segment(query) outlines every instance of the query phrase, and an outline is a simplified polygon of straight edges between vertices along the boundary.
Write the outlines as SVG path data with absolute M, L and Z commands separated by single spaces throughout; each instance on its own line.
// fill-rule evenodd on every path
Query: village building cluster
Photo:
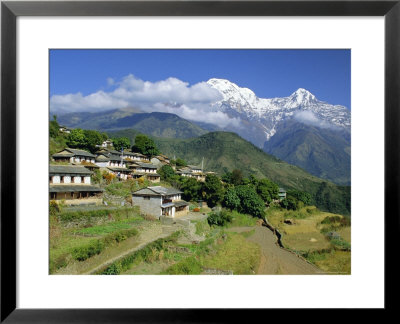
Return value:
M 109 173 L 122 180 L 144 178 L 153 183 L 159 183 L 161 177 L 157 172 L 163 165 L 170 165 L 170 160 L 167 156 L 160 154 L 150 159 L 141 153 L 124 150 L 118 151 L 113 148 L 111 140 L 107 140 L 102 143 L 94 154 L 84 150 L 78 149 L 66 148 L 52 155 L 53 164 L 50 165 L 49 174 L 49 190 L 50 200 L 61 201 L 68 205 L 91 204 L 102 204 L 102 195 L 104 190 L 98 185 L 91 184 L 91 177 L 96 170 Z M 163 217 L 176 217 L 186 214 L 189 210 L 189 204 L 181 198 L 182 191 L 171 188 L 166 188 L 159 186 L 154 186 L 141 189 L 132 193 L 132 204 L 139 206 L 142 212 L 158 218 Z M 179 168 L 171 165 L 175 169 L 176 173 L 184 177 L 192 177 L 199 181 L 205 181 L 206 173 L 199 167 L 191 165 Z

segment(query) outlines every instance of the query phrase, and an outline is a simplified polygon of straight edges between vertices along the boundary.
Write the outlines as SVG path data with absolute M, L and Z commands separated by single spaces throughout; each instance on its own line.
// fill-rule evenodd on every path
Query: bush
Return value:
M 56 201 L 52 200 L 51 200 L 49 204 L 49 211 L 50 215 L 55 215 L 61 211 L 61 209 L 59 205 L 58 205 Z
M 342 239 L 333 239 L 329 241 L 334 247 L 336 249 L 344 251 L 350 251 L 351 249 L 351 244 L 346 241 Z
M 200 261 L 196 259 L 197 258 L 193 256 L 187 258 L 176 264 L 172 266 L 165 271 L 166 274 L 184 274 L 188 275 L 195 274 L 200 274 L 202 271 L 202 267 Z
M 75 248 L 72 250 L 71 254 L 74 259 L 78 261 L 83 261 L 95 255 L 99 254 L 104 250 L 105 244 L 100 240 L 96 240 L 86 245 Z
M 208 224 L 211 226 L 215 225 L 216 226 L 224 226 L 228 223 L 232 222 L 232 215 L 228 211 L 222 210 L 223 211 L 210 213 L 210 214 L 207 219 Z

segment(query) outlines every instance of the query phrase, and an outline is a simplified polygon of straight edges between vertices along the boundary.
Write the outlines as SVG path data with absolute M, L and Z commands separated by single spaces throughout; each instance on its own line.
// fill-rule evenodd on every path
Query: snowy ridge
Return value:
M 301 117 L 300 121 L 305 122 L 310 121 L 310 123 L 318 124 L 324 127 L 336 127 L 345 129 L 350 131 L 351 119 L 350 112 L 346 107 L 339 105 L 332 105 L 319 100 L 311 93 L 305 89 L 301 88 L 297 90 L 287 97 L 270 99 L 257 97 L 253 91 L 247 88 L 242 88 L 228 80 L 214 78 L 207 81 L 209 85 L 219 91 L 224 98 L 213 105 L 213 109 L 217 111 L 222 111 L 230 115 L 241 118 L 249 122 L 258 124 L 264 131 L 266 141 L 275 134 L 278 124 L 290 118 Z

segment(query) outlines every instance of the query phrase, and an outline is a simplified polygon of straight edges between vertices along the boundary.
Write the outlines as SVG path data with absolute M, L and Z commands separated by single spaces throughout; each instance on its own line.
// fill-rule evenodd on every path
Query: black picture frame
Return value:
M 222 309 L 207 310 L 181 309 L 36 309 L 16 309 L 16 276 L 16 145 L 16 19 L 20 16 L 385 16 L 385 22 L 385 207 L 385 310 L 393 309 L 395 298 L 389 298 L 396 286 L 392 284 L 397 282 L 394 267 L 389 267 L 390 257 L 397 255 L 394 245 L 389 244 L 389 239 L 399 234 L 399 213 L 400 209 L 399 180 L 399 162 L 400 150 L 399 137 L 400 113 L 400 0 L 386 1 L 292 1 L 125 1 L 121 2 L 103 1 L 99 2 L 53 1 L 23 2 L 5 1 L 1 3 L 1 322 L 10 323 L 89 323 L 133 322 L 140 323 L 149 322 L 164 323 L 235 322 L 245 313 L 250 313 L 248 319 L 263 315 L 264 310 Z

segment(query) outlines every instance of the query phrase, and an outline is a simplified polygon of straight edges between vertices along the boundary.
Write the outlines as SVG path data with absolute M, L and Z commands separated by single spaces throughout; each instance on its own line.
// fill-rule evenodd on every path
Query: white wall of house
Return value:
M 64 179 L 63 183 L 71 183 L 71 176 L 65 176 L 63 177 Z
M 91 182 L 91 177 L 89 176 L 85 176 L 84 178 L 84 182 L 85 184 L 89 184 L 90 186 Z
M 105 167 L 109 166 L 109 162 L 95 162 L 95 163 L 97 166 L 105 168 Z
M 56 183 L 59 184 L 60 182 L 60 176 L 56 175 L 57 176 L 53 176 L 52 179 L 52 183 Z
M 74 177 L 73 178 L 73 183 L 80 184 L 81 182 L 81 177 L 80 176 L 76 176 Z

